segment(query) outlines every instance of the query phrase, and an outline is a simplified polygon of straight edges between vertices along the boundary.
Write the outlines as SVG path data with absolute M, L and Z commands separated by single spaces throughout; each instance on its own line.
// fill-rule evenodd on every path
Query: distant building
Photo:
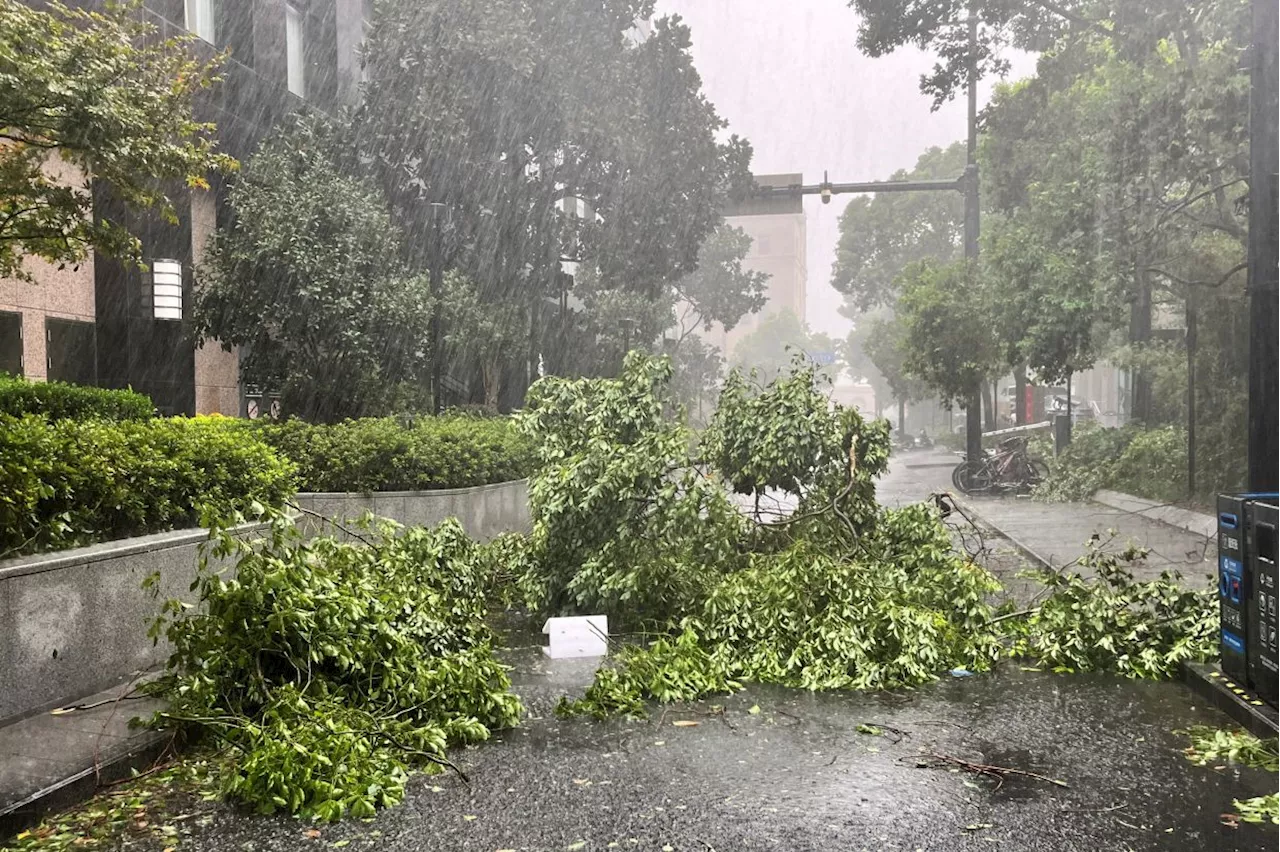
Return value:
M 852 382 L 842 378 L 836 382 L 831 390 L 831 396 L 833 400 L 843 406 L 856 408 L 867 418 L 874 418 L 877 414 L 877 402 L 874 388 L 866 382 Z
M 210 342 L 198 350 L 188 341 L 185 320 L 158 319 L 152 305 L 152 276 L 105 257 L 93 256 L 75 269 L 58 270 L 33 258 L 27 262 L 36 284 L 0 278 L 0 372 L 110 387 L 131 387 L 151 396 L 162 412 L 242 414 L 251 406 L 239 378 L 239 355 Z M 166 38 L 186 28 L 204 41 L 196 47 L 206 59 L 223 49 L 231 51 L 223 83 L 204 95 L 197 104 L 196 119 L 216 122 L 219 148 L 243 160 L 276 123 L 306 102 L 326 111 L 358 99 L 361 68 L 357 50 L 363 38 L 369 0 L 146 0 L 143 11 Z M 226 186 L 218 180 L 211 191 L 190 191 L 187 200 L 175 196 L 180 220 L 176 226 L 126 213 L 100 192 L 95 200 L 98 214 L 107 213 L 141 238 L 144 260 L 168 259 L 179 261 L 183 314 L 191 302 L 192 272 L 211 232 L 227 219 Z M 56 159 L 47 168 L 67 182 L 84 182 L 85 176 Z M 34 8 L 43 8 L 41 0 L 21 0 Z
M 746 316 L 729 332 L 717 326 L 703 338 L 718 346 L 726 359 L 732 354 L 733 347 L 771 314 L 788 309 L 803 321 L 806 315 L 807 251 L 805 216 L 801 199 L 798 195 L 793 198 L 763 200 L 749 199 L 725 211 L 727 223 L 744 231 L 752 238 L 752 245 L 743 265 L 748 269 L 769 275 L 766 305 L 758 312 Z M 778 174 L 774 175 L 755 175 L 754 179 L 760 186 L 786 186 L 803 184 L 802 174 Z

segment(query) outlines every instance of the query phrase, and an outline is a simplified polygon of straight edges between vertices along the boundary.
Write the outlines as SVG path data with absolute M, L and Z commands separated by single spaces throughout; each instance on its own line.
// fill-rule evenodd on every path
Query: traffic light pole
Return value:
M 1280 426 L 1277 415 L 1277 349 L 1280 332 L 1277 315 L 1277 163 L 1280 153 L 1277 137 L 1277 0 L 1253 0 L 1253 34 L 1250 103 L 1250 153 L 1248 267 L 1250 326 L 1248 454 L 1248 489 L 1252 492 L 1277 492 L 1278 468 L 1280 464 L 1277 448 Z
M 813 195 L 819 195 L 827 204 L 835 194 L 928 191 L 961 191 L 964 196 L 964 255 L 967 261 L 975 261 L 979 254 L 980 219 L 979 176 L 977 160 L 977 71 L 976 67 L 977 17 L 971 11 L 968 21 L 970 52 L 969 56 L 967 96 L 968 100 L 967 161 L 963 176 L 953 180 L 897 181 L 881 181 L 846 183 L 832 183 L 824 178 L 821 184 L 807 185 L 796 184 L 779 187 L 758 187 L 753 196 L 759 199 Z M 966 455 L 968 459 L 982 459 L 982 429 L 981 386 L 979 382 L 971 390 L 966 399 Z

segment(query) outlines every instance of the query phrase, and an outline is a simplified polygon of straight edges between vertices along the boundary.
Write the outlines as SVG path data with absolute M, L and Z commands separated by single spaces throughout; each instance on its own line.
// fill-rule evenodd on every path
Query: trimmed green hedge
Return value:
M 329 425 L 309 424 L 296 419 L 273 424 L 258 422 L 257 430 L 272 447 L 299 466 L 299 491 L 341 492 L 406 491 L 466 487 L 514 480 L 528 476 L 535 464 L 531 445 L 518 433 L 509 418 L 460 416 L 423 417 L 407 428 L 394 418 L 366 418 Z
M 57 549 L 186 527 L 248 509 L 254 502 L 277 507 L 294 492 L 294 467 L 236 421 L 219 417 L 153 419 L 144 421 L 64 420 L 50 421 L 34 414 L 17 417 L 0 414 L 0 557 Z
M 18 417 L 28 414 L 39 415 L 49 420 L 98 418 L 117 421 L 150 419 L 155 406 L 148 396 L 129 390 L 117 390 L 77 385 L 60 382 L 33 382 L 21 377 L 0 374 L 0 414 Z

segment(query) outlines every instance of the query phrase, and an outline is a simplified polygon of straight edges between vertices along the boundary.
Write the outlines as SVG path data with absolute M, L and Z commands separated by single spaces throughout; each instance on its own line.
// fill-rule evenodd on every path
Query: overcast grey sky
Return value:
M 708 95 L 733 131 L 748 138 L 754 147 L 753 171 L 757 173 L 803 172 L 806 183 L 817 183 L 827 169 L 833 182 L 884 179 L 897 169 L 911 167 L 924 149 L 964 138 L 965 104 L 956 101 L 930 113 L 930 99 L 918 92 L 919 75 L 933 66 L 933 59 L 918 50 L 904 49 L 876 60 L 860 54 L 856 46 L 857 16 L 844 0 L 658 0 L 658 15 L 678 13 L 691 28 L 694 57 Z M 851 196 L 836 196 L 828 206 L 815 197 L 807 197 L 808 268 L 807 321 L 817 330 L 844 336 L 850 323 L 837 313 L 842 300 L 828 284 L 838 236 L 837 219 Z M 1034 72 L 1034 58 L 1024 55 L 1012 57 L 1015 78 Z M 980 105 L 988 100 L 990 85 L 980 89 Z

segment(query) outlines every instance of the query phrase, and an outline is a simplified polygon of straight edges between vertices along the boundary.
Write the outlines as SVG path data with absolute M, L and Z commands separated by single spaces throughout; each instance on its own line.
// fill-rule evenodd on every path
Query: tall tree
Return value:
M 400 243 L 380 190 L 366 180 L 346 174 L 337 164 L 346 141 L 326 120 L 300 116 L 263 142 L 231 189 L 232 224 L 216 232 L 197 276 L 193 322 L 197 339 L 215 338 L 225 347 L 244 346 L 240 372 L 244 381 L 281 390 L 286 412 L 321 422 L 384 412 L 403 386 L 421 386 L 430 354 L 426 351 L 431 304 L 426 276 L 408 274 L 398 260 Z
M 928 386 L 906 371 L 906 330 L 900 318 L 894 313 L 883 310 L 862 315 L 846 339 L 844 349 L 846 363 L 851 371 L 871 384 L 876 393 L 877 410 L 881 410 L 891 401 L 898 401 L 900 418 L 905 403 L 924 400 L 929 397 Z
M 826 360 L 826 356 L 837 356 L 835 361 L 821 364 L 818 371 L 833 381 L 840 369 L 837 344 L 826 334 L 812 331 L 791 309 L 783 309 L 765 317 L 758 326 L 738 342 L 730 356 L 730 365 L 745 370 L 757 370 L 766 382 L 786 372 L 797 357 L 812 361 L 819 359 Z
M 963 237 L 963 198 L 959 192 L 930 192 L 886 193 L 873 196 L 855 196 L 842 213 L 839 224 L 840 235 L 831 280 L 832 286 L 846 297 L 847 315 L 892 305 L 897 297 L 896 277 L 911 263 L 925 259 L 950 260 L 960 256 Z M 956 178 L 964 171 L 966 156 L 965 143 L 957 142 L 944 149 L 933 147 L 921 154 L 914 169 L 895 171 L 890 180 L 928 180 Z
M 673 282 L 671 293 L 675 301 L 675 321 L 678 346 L 699 330 L 706 332 L 718 325 L 731 331 L 745 315 L 759 311 L 765 305 L 768 274 L 746 268 L 744 262 L 751 246 L 751 238 L 741 229 L 723 222 L 706 240 L 699 249 L 697 269 Z
M 216 151 L 213 125 L 193 119 L 193 101 L 199 92 L 218 83 L 218 62 L 200 62 L 188 48 L 194 37 L 185 34 L 161 39 L 157 27 L 142 13 L 140 0 L 128 0 L 96 10 L 72 9 L 57 1 L 36 8 L 21 2 L 0 2 L 0 277 L 27 276 L 21 261 L 26 254 L 61 265 L 76 264 L 93 251 L 136 262 L 141 260 L 139 241 L 122 223 L 94 215 L 92 185 L 94 180 L 133 211 L 151 211 L 176 222 L 171 183 L 207 189 L 209 172 L 233 170 L 234 159 Z
M 367 94 L 357 117 L 361 144 L 410 236 L 405 248 L 412 265 L 425 265 L 430 202 L 447 205 L 445 261 L 477 284 L 480 300 L 522 302 L 536 319 L 544 300 L 560 297 L 560 262 L 568 252 L 590 276 L 597 294 L 610 290 L 657 300 L 671 281 L 696 269 L 698 248 L 718 223 L 724 200 L 748 186 L 750 147 L 735 137 L 719 141 L 724 124 L 706 99 L 690 55 L 688 30 L 675 18 L 659 18 L 650 37 L 638 42 L 628 35 L 634 21 L 653 12 L 650 0 L 563 0 L 539 5 L 507 0 L 391 0 L 377 5 L 366 49 Z
M 459 272 L 452 271 L 444 277 L 443 314 L 446 331 L 446 341 L 454 352 L 454 361 L 464 363 L 474 361 L 479 367 L 483 389 L 483 401 L 486 408 L 496 412 L 499 406 L 504 368 L 509 352 L 522 351 L 529 335 L 529 314 L 526 306 L 512 300 L 482 301 L 479 286 Z
M 901 276 L 902 293 L 897 308 L 904 333 L 902 345 L 905 372 L 922 380 L 948 405 L 967 401 L 974 387 L 997 376 L 1007 367 L 1002 346 L 995 333 L 992 320 L 994 313 L 989 290 L 984 284 L 980 269 L 974 261 L 939 262 L 930 260 L 913 263 Z

